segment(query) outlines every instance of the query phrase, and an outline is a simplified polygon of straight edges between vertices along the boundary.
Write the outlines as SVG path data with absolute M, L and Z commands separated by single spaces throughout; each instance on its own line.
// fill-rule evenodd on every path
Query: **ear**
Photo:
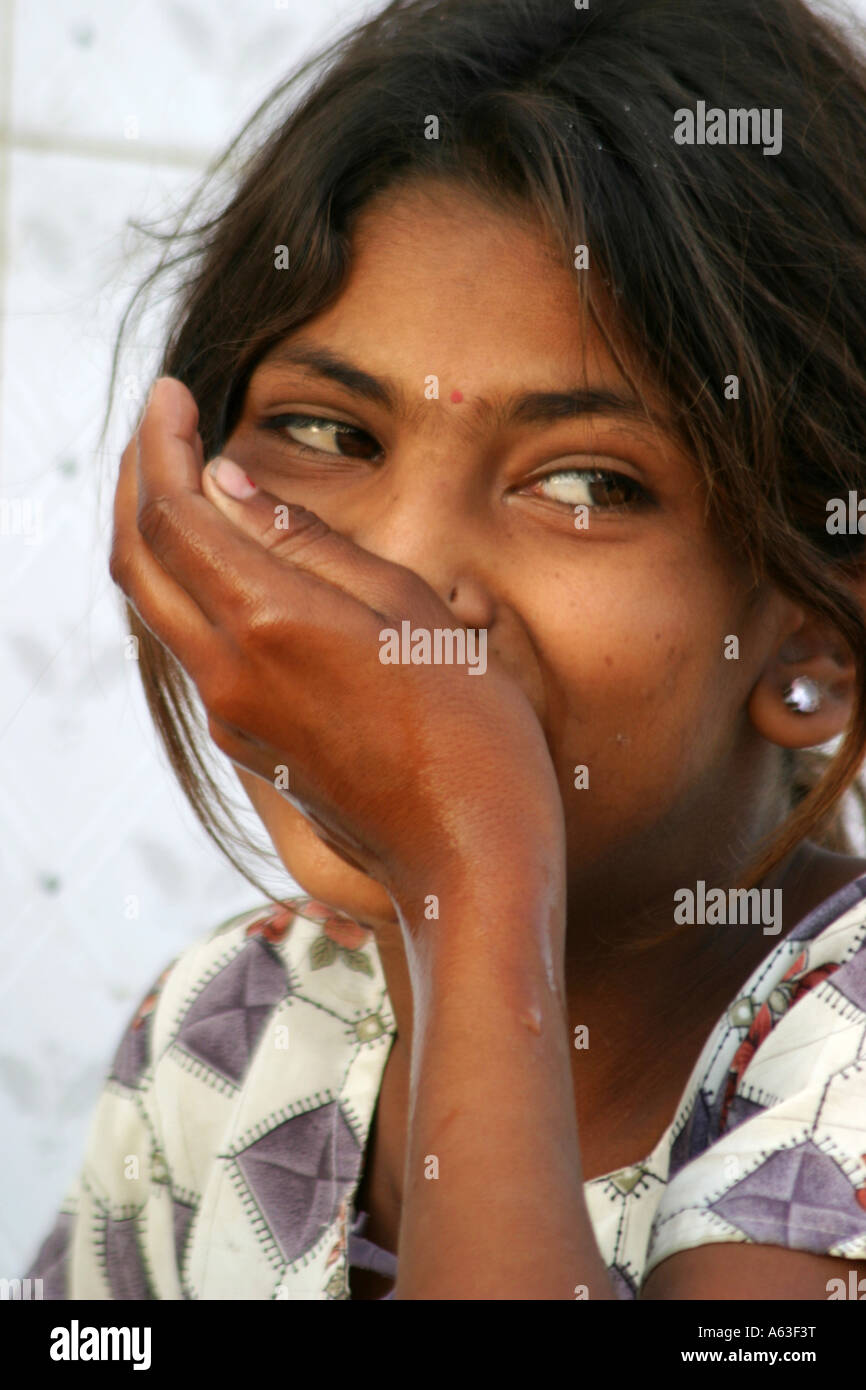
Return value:
M 852 653 L 839 633 L 823 619 L 808 615 L 803 608 L 795 608 L 792 624 L 776 644 L 750 696 L 747 708 L 751 723 L 765 739 L 783 748 L 800 749 L 822 745 L 844 732 L 853 711 L 856 692 L 855 665 Z M 796 677 L 805 677 L 817 687 L 820 704 L 814 712 L 803 712 L 785 702 L 786 695 Z

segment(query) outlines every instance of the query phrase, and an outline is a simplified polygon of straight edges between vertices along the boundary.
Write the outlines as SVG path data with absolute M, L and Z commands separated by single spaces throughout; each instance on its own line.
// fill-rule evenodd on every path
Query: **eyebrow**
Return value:
M 634 396 L 604 387 L 576 387 L 563 391 L 536 391 L 519 393 L 493 401 L 476 397 L 475 406 L 481 418 L 492 418 L 499 427 L 517 424 L 542 424 L 594 415 L 623 418 L 646 425 L 651 424 L 662 430 L 670 430 L 669 422 Z M 261 361 L 260 367 L 291 365 L 304 367 L 362 397 L 395 413 L 406 412 L 404 395 L 393 379 L 373 375 L 323 346 L 291 342 L 274 350 Z

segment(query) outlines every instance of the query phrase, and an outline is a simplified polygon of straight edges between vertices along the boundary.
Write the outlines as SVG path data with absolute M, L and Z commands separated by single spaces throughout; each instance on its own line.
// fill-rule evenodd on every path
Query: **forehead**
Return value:
M 658 422 L 668 418 L 666 402 L 630 357 L 624 373 L 596 322 L 583 310 L 576 277 L 587 272 L 573 268 L 574 248 L 558 245 L 550 230 L 527 207 L 498 204 L 459 184 L 437 180 L 414 180 L 386 189 L 360 210 L 352 227 L 349 266 L 341 291 L 329 305 L 270 351 L 261 364 L 267 370 L 298 337 L 336 351 L 376 375 L 401 382 L 409 394 L 432 375 L 467 395 L 465 413 L 483 410 L 485 397 L 503 397 L 526 389 L 555 390 L 578 385 L 611 387 L 633 396 L 635 385 Z
M 350 296 L 364 279 L 392 279 L 394 291 L 422 293 L 425 305 L 440 300 L 443 310 L 452 304 L 461 309 L 473 304 L 491 310 L 508 298 L 513 314 L 532 301 L 536 318 L 557 311 L 566 319 L 578 308 L 578 289 L 567 246 L 558 246 L 550 230 L 525 207 L 501 205 L 485 199 L 471 189 L 446 181 L 416 180 L 386 190 L 361 209 L 352 228 L 351 249 L 352 268 L 345 288 Z

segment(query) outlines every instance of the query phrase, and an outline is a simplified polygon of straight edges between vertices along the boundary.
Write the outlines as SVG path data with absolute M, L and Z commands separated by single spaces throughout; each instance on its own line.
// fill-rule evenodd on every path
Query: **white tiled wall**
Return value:
M 0 495 L 30 506 L 20 513 L 22 534 L 4 535 L 0 551 L 5 599 L 0 710 L 0 1278 L 21 1274 L 78 1166 L 92 1105 L 121 1030 L 145 989 L 173 954 L 222 919 L 258 901 L 253 889 L 211 848 L 184 802 L 158 749 L 133 665 L 123 660 L 119 601 L 107 574 L 111 481 L 125 436 L 114 435 L 103 455 L 96 453 L 114 329 L 147 252 L 124 230 L 127 218 L 156 218 L 179 198 L 275 82 L 313 49 L 379 5 L 362 0 L 0 0 L 0 426 Z M 124 906 L 132 893 L 140 899 L 140 917 L 128 921 Z M 150 376 L 145 334 L 139 378 Z M 138 399 L 134 382 L 127 425 L 134 423 Z M 271 884 L 285 892 L 291 885 L 275 876 Z

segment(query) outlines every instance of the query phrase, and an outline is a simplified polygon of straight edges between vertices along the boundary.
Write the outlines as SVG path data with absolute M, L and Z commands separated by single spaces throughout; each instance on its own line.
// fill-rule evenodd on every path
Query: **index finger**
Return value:
M 202 491 L 203 447 L 197 431 L 198 410 L 191 392 L 174 378 L 160 378 L 155 384 L 136 438 L 136 462 L 138 555 L 144 551 L 173 583 L 175 591 L 186 595 L 210 624 L 225 627 L 232 619 L 239 620 L 272 600 L 275 582 L 282 578 L 281 608 L 290 608 L 291 569 L 279 565 L 255 540 L 233 525 Z M 301 592 L 301 577 L 296 576 L 296 601 L 309 611 L 310 595 Z M 128 544 L 134 551 L 136 542 L 130 536 Z
M 213 660 L 214 628 L 198 604 L 161 565 L 149 549 L 140 533 L 137 521 L 139 502 L 137 481 L 138 463 L 138 439 L 134 436 L 122 455 L 114 499 L 112 548 L 109 563 L 111 576 L 143 623 L 177 658 L 193 678 Z

